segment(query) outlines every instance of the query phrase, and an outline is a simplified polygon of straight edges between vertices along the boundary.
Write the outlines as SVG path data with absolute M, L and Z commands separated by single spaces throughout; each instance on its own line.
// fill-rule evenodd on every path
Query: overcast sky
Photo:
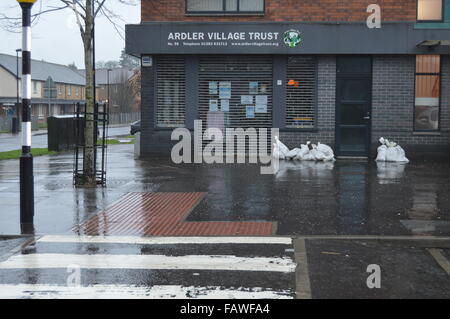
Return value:
M 70 63 L 74 62 L 78 68 L 84 68 L 83 47 L 79 31 L 76 26 L 74 15 L 71 10 L 66 9 L 58 11 L 47 13 L 42 16 L 37 24 L 33 26 L 32 35 L 32 58 L 66 65 Z M 125 45 L 124 41 L 114 29 L 111 23 L 104 17 L 99 17 L 96 22 L 96 61 L 118 60 L 121 52 Z M 118 0 L 106 0 L 106 5 L 116 13 L 120 15 L 125 22 L 118 21 L 124 29 L 124 24 L 134 24 L 140 22 L 140 2 L 137 0 L 129 0 L 136 4 L 133 6 L 121 4 Z M 0 53 L 16 55 L 15 50 L 21 47 L 21 33 L 12 33 L 0 28 Z M 0 0 L 0 13 L 10 16 L 20 17 L 21 10 L 16 0 Z M 33 13 L 39 12 L 40 5 L 47 6 L 60 6 L 61 2 L 58 0 L 38 0 L 33 7 Z

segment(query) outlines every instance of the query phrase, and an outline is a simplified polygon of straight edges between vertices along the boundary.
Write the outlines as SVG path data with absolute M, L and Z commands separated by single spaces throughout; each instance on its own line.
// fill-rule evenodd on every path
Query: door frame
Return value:
M 336 85 L 335 108 L 335 147 L 337 156 L 362 157 L 370 158 L 371 156 L 372 123 L 373 108 L 372 103 L 373 79 L 373 59 L 370 55 L 370 73 L 342 73 L 338 72 L 338 63 L 336 63 Z M 340 150 L 340 102 L 341 92 L 339 84 L 339 80 L 344 80 L 346 79 L 361 79 L 368 80 L 370 89 L 369 91 L 367 105 L 367 113 L 370 118 L 367 124 L 366 145 L 364 155 L 360 152 L 348 152 L 342 153 Z

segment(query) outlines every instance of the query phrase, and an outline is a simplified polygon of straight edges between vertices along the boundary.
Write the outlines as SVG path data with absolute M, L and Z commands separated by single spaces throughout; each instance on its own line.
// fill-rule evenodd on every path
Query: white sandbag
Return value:
M 285 159 L 285 157 L 284 153 L 280 151 L 279 146 L 275 143 L 273 143 L 273 146 L 272 157 L 276 159 Z
M 334 155 L 334 153 L 331 147 L 325 144 L 321 144 L 320 141 L 317 146 L 317 150 L 323 153 L 325 156 Z
M 322 161 L 325 159 L 325 155 L 320 151 L 316 149 L 318 148 L 313 148 L 310 152 L 314 157 L 316 161 Z
M 302 156 L 302 160 L 307 161 L 316 161 L 316 159 L 314 155 L 311 151 L 312 150 L 308 150 L 308 152 Z
M 322 160 L 325 162 L 334 162 L 335 160 L 335 159 L 334 155 L 325 155 L 324 159 Z
M 299 151 L 294 159 L 295 160 L 303 160 L 303 158 L 308 152 L 309 154 L 309 149 L 307 145 L 303 144 L 301 144 L 300 151 Z
M 321 144 L 319 141 L 317 148 L 317 150 L 323 153 L 324 155 L 323 161 L 335 161 L 335 158 L 334 153 L 331 147 L 325 144 Z
M 389 140 L 382 137 L 379 140 L 380 144 L 383 144 L 379 147 L 378 148 L 378 152 L 377 156 L 376 161 L 382 161 L 395 162 L 408 163 L 409 161 L 406 157 L 405 152 L 401 146 L 394 142 Z
M 289 148 L 285 145 L 279 140 L 278 136 L 273 137 L 275 138 L 275 143 L 276 143 L 278 147 L 280 152 L 281 152 L 286 156 L 289 151 Z
M 295 148 L 291 150 L 285 154 L 286 159 L 290 159 L 291 160 L 295 158 L 301 150 L 300 148 Z
M 376 161 L 386 161 L 386 154 L 387 146 L 383 144 L 384 145 L 379 146 L 377 150 L 377 156 Z
M 410 161 L 406 158 L 404 150 L 398 145 L 394 147 L 388 147 L 386 151 L 386 161 L 391 162 L 404 162 L 408 163 Z

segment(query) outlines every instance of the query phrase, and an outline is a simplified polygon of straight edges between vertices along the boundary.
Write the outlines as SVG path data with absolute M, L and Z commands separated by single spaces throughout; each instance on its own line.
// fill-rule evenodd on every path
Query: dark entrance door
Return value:
M 338 156 L 359 156 L 368 157 L 370 146 L 371 90 L 372 83 L 371 66 L 371 57 L 351 57 L 339 57 L 337 67 L 336 117 L 336 151 Z

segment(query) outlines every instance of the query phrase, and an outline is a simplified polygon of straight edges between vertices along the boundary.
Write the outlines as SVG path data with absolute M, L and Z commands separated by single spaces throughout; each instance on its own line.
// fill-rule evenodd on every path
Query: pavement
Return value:
M 21 235 L 19 221 L 18 162 L 12 160 L 0 161 L 0 239 L 0 298 L 87 298 L 91 297 L 124 298 L 347 298 L 450 298 L 450 163 L 435 161 L 414 161 L 406 165 L 340 160 L 334 163 L 283 163 L 277 175 L 261 175 L 259 165 L 247 164 L 173 164 L 168 159 L 133 160 L 133 145 L 110 145 L 108 152 L 107 187 L 94 189 L 74 188 L 72 184 L 72 153 L 35 158 L 35 214 L 34 235 Z M 76 278 L 78 268 L 80 276 L 78 285 L 70 285 L 69 281 Z

